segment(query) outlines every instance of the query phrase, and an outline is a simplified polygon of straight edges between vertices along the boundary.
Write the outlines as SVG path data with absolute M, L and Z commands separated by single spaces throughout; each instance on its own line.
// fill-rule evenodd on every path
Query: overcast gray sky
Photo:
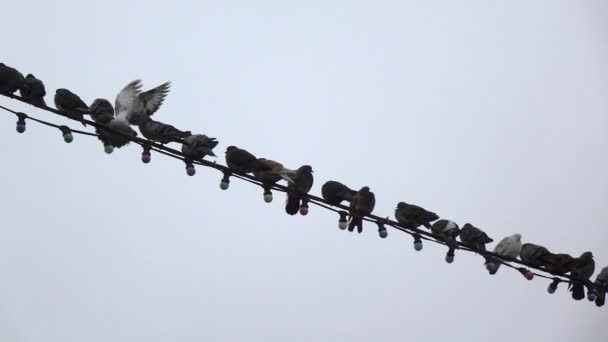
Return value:
M 98 96 L 112 99 L 127 82 L 141 77 L 147 88 L 171 79 L 173 89 L 155 119 L 219 138 L 219 162 L 227 145 L 236 145 L 294 168 L 309 163 L 315 170 L 317 194 L 323 182 L 334 178 L 356 188 L 367 185 L 377 194 L 376 214 L 390 216 L 399 200 L 421 205 L 461 224 L 469 222 L 483 228 L 496 240 L 519 231 L 525 241 L 545 244 L 552 250 L 576 255 L 592 249 L 598 268 L 608 265 L 608 153 L 608 2 L 604 1 L 276 1 L 139 1 L 37 1 L 3 2 L 2 61 L 45 80 L 50 104 L 56 88 L 65 87 L 79 93 L 88 104 Z M 490 277 L 477 256 L 458 252 L 454 264 L 444 263 L 445 248 L 427 243 L 422 252 L 413 251 L 411 238 L 390 229 L 387 240 L 380 240 L 372 224 L 360 236 L 337 230 L 337 215 L 313 206 L 308 217 L 285 215 L 282 194 L 270 204 L 263 203 L 261 189 L 235 179 L 226 193 L 217 188 L 222 174 L 199 167 L 196 177 L 186 177 L 183 164 L 154 153 L 150 165 L 141 164 L 138 145 L 106 155 L 97 139 L 78 135 L 72 144 L 64 144 L 59 132 L 30 122 L 24 135 L 15 133 L 15 116 L 0 115 L 2 157 L 0 209 L 0 341 L 9 341 L 421 341 L 580 341 L 608 339 L 605 326 L 608 310 L 572 300 L 562 284 L 555 295 L 546 294 L 547 280 L 526 281 L 519 273 L 504 269 Z M 62 120 L 2 97 L 0 103 L 57 123 Z

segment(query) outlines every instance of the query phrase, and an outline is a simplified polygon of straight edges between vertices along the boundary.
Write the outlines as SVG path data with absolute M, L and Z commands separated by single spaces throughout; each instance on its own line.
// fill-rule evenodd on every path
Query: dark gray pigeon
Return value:
M 252 172 L 256 178 L 266 186 L 270 186 L 282 179 L 292 183 L 294 179 L 290 178 L 295 174 L 295 171 L 286 168 L 280 163 L 273 160 L 262 158 L 258 158 L 252 165 Z
M 99 98 L 94 100 L 90 107 L 90 114 L 92 119 L 97 123 L 101 124 L 105 124 L 109 123 L 113 118 L 114 120 L 115 114 L 114 109 L 112 105 L 108 100 Z
M 457 243 L 456 238 L 460 233 L 460 230 L 458 225 L 453 221 L 444 219 L 441 219 L 432 224 L 431 228 L 431 232 L 441 240 L 447 244 L 449 248 L 448 255 L 453 255 L 454 250 L 459 249 L 458 241 Z
M 132 129 L 126 120 L 115 117 L 114 109 L 109 101 L 105 99 L 95 99 L 90 107 L 91 117 L 95 122 L 104 126 L 102 127 L 96 127 L 97 134 L 99 134 L 98 139 L 106 146 L 110 145 L 114 148 L 119 148 L 131 143 L 131 137 L 137 137 L 137 132 Z
M 46 92 L 45 87 L 42 81 L 38 79 L 32 74 L 28 74 L 25 78 L 24 84 L 20 91 L 22 98 L 31 104 L 38 106 L 46 106 L 44 99 Z
M 375 206 L 375 195 L 370 190 L 368 186 L 363 187 L 354 195 L 350 204 L 350 220 L 348 230 L 352 232 L 356 226 L 358 233 L 362 233 L 363 227 L 363 222 L 362 218 L 363 216 L 371 214 Z
M 301 195 L 308 194 L 308 193 L 312 187 L 314 180 L 312 167 L 309 165 L 304 165 L 298 168 L 292 178 L 294 183 L 288 183 L 287 189 L 288 188 L 286 204 L 285 211 L 290 215 L 295 215 L 298 211 L 300 207 L 302 202 Z
M 590 252 L 585 252 L 578 258 L 574 260 L 573 266 L 571 269 L 571 276 L 574 281 L 569 282 L 569 289 L 572 293 L 572 298 L 577 301 L 585 298 L 585 285 L 593 274 L 595 270 L 595 263 L 593 259 L 593 254 Z
M 567 254 L 562 253 L 558 254 L 548 253 L 544 258 L 544 265 L 546 270 L 551 273 L 560 275 L 564 275 L 570 271 L 573 266 L 575 259 L 571 256 Z
M 241 149 L 235 146 L 229 146 L 226 151 L 225 157 L 228 168 L 233 172 L 244 174 L 251 173 L 253 167 L 257 160 L 257 159 L 254 155 L 243 149 Z
M 56 89 L 56 93 L 54 99 L 55 105 L 58 110 L 65 113 L 68 117 L 82 122 L 85 127 L 87 125 L 84 121 L 83 112 L 89 111 L 89 108 L 83 100 L 79 96 L 64 88 Z
M 184 138 L 184 143 L 182 146 L 182 152 L 185 156 L 190 158 L 194 160 L 198 160 L 202 159 L 207 155 L 215 157 L 216 155 L 211 150 L 217 146 L 218 142 L 215 138 L 211 138 L 201 134 L 195 134 Z
M 470 245 L 475 251 L 482 252 L 486 251 L 485 245 L 494 241 L 485 233 L 485 232 L 467 222 L 462 228 L 459 237 L 461 242 Z
M 0 93 L 4 93 L 13 94 L 18 90 L 24 88 L 25 80 L 22 74 L 17 70 L 13 68 L 9 67 L 2 63 L 0 63 Z
M 146 116 L 140 120 L 138 126 L 141 133 L 144 137 L 150 140 L 158 142 L 161 144 L 166 144 L 170 142 L 184 143 L 184 138 L 189 137 L 192 133 L 189 131 L 182 131 L 178 129 L 171 125 L 156 121 L 153 120 L 149 117 Z
M 357 192 L 349 188 L 345 185 L 339 182 L 335 181 L 327 181 L 322 187 L 322 197 L 326 200 L 328 204 L 333 205 L 339 205 L 344 201 L 351 202 L 354 196 Z
M 430 229 L 431 227 L 431 222 L 438 220 L 439 216 L 433 212 L 428 211 L 421 207 L 415 205 L 411 205 L 404 202 L 399 202 L 395 211 L 395 217 L 397 220 L 403 227 L 411 229 L 416 229 L 422 225 Z
M 542 246 L 529 243 L 522 244 L 522 248 L 519 255 L 519 256 L 522 261 L 527 263 L 535 267 L 540 267 L 546 265 L 546 258 L 551 254 L 546 248 Z
M 608 289 L 608 266 L 602 269 L 597 276 L 595 282 L 594 282 L 596 286 L 601 287 L 604 289 Z M 599 289 L 597 295 L 595 302 L 596 306 L 600 307 L 604 305 L 605 303 L 606 291 Z

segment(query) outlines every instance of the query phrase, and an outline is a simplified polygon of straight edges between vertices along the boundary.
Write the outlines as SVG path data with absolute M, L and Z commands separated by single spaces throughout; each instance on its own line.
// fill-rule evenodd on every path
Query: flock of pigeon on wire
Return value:
M 517 270 L 529 281 L 536 276 L 552 280 L 547 290 L 554 294 L 560 282 L 566 282 L 574 300 L 584 300 L 586 287 L 588 300 L 603 307 L 608 289 L 608 267 L 604 267 L 597 275 L 595 281 L 591 281 L 595 268 L 592 252 L 584 252 L 579 258 L 563 253 L 553 253 L 543 246 L 530 243 L 522 243 L 520 233 L 503 238 L 490 253 L 485 245 L 494 241 L 485 232 L 469 223 L 460 228 L 454 221 L 440 218 L 437 214 L 421 207 L 403 202 L 398 203 L 395 212 L 396 221 L 372 215 L 375 205 L 375 194 L 366 186 L 357 191 L 337 181 L 328 181 L 322 187 L 322 198 L 309 194 L 314 181 L 312 167 L 306 164 L 294 171 L 273 160 L 256 157 L 246 150 L 233 146 L 227 148 L 225 154 L 227 167 L 203 159 L 207 156 L 216 156 L 213 150 L 218 144 L 217 140 L 202 134 L 192 134 L 151 118 L 162 104 L 170 89 L 170 81 L 142 93 L 140 79 L 129 83 L 117 95 L 114 106 L 106 99 L 95 99 L 89 107 L 78 95 L 66 89 L 57 89 L 54 97 L 55 109 L 48 107 L 44 99 L 46 92 L 43 82 L 30 74 L 25 77 L 17 70 L 0 63 L 0 94 L 80 122 L 86 127 L 87 123 L 95 127 L 96 133 L 74 130 L 64 125 L 59 126 L 0 106 L 18 117 L 16 130 L 22 134 L 26 129 L 26 118 L 59 129 L 66 143 L 73 142 L 73 133 L 96 136 L 103 143 L 105 152 L 109 154 L 133 141 L 143 147 L 142 162 L 150 163 L 152 150 L 185 161 L 187 175 L 192 176 L 196 173 L 194 164 L 211 167 L 224 172 L 219 186 L 224 190 L 228 189 L 231 176 L 257 184 L 264 189 L 264 201 L 272 202 L 272 189 L 285 192 L 287 196 L 285 211 L 290 215 L 307 215 L 309 202 L 339 213 L 339 229 L 363 233 L 363 221 L 376 222 L 381 239 L 388 237 L 385 224 L 409 234 L 414 238 L 414 247 L 418 252 L 423 248 L 422 239 L 447 245 L 446 262 L 453 263 L 456 249 L 474 252 L 484 257 L 484 264 L 489 274 L 495 274 L 502 264 Z M 553 275 L 553 277 L 535 273 L 526 268 L 513 266 L 513 262 Z M 181 152 L 165 146 L 168 142 L 181 144 Z M 146 139 L 140 139 L 132 126 L 137 126 L 140 132 Z M 93 121 L 86 120 L 84 115 L 89 115 Z M 285 181 L 287 186 L 280 185 L 279 181 Z

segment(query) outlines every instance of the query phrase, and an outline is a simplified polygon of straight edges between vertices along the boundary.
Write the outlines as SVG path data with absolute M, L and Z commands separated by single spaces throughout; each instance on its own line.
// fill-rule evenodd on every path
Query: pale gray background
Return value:
M 577 254 L 592 249 L 599 267 L 607 265 L 608 194 L 608 1 L 343 1 L 101 2 L 41 1 L 3 1 L 1 60 L 46 81 L 50 104 L 56 87 L 69 87 L 89 102 L 98 97 L 112 98 L 128 81 L 142 77 L 147 88 L 172 79 L 174 88 L 155 118 L 219 138 L 218 155 L 231 143 L 295 167 L 309 162 L 316 171 L 315 193 L 325 180 L 338 179 L 356 188 L 368 184 L 377 196 L 377 214 L 391 215 L 398 200 L 420 204 L 462 224 L 468 221 L 486 229 L 496 239 L 520 231 L 524 241 L 545 243 L 554 250 Z M 64 144 L 58 131 L 30 123 L 25 135 L 16 134 L 14 117 L 2 113 L 0 143 L 2 149 L 0 243 L 0 341 L 441 341 L 579 341 L 607 339 L 607 309 L 572 301 L 562 285 L 554 296 L 546 294 L 547 280 L 526 281 L 519 273 L 503 269 L 493 278 L 486 273 L 479 257 L 459 252 L 453 265 L 444 263 L 445 248 L 429 244 L 417 254 L 410 238 L 391 229 L 388 240 L 380 240 L 371 224 L 361 236 L 337 230 L 337 216 L 313 206 L 308 217 L 284 215 L 282 195 L 265 205 L 260 188 L 234 180 L 228 192 L 219 191 L 220 173 L 199 168 L 196 177 L 186 177 L 183 164 L 156 154 L 148 166 L 139 161 L 141 149 L 135 145 L 106 156 L 98 140 L 77 135 L 72 145 Z M 2 98 L 1 103 L 59 123 L 58 118 Z

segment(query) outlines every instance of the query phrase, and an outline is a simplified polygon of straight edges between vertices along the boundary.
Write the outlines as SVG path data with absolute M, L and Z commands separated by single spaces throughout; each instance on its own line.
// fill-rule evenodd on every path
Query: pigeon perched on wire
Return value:
M 335 181 L 327 181 L 322 187 L 322 197 L 326 200 L 328 204 L 333 205 L 339 205 L 344 201 L 351 202 L 353 198 L 357 191 L 351 189 L 345 185 L 339 182 Z
M 121 104 L 126 105 L 126 118 L 132 125 L 139 125 L 143 120 L 152 115 L 159 109 L 170 90 L 171 82 L 166 82 L 156 87 L 144 92 L 141 92 L 141 80 L 135 80 L 123 88 L 119 97 L 123 96 L 124 101 L 120 100 Z M 118 114 L 123 110 L 116 104 L 116 110 Z M 119 98 L 117 96 L 117 104 L 119 102 Z
M 522 247 L 519 256 L 522 261 L 527 263 L 535 267 L 540 267 L 545 265 L 547 256 L 551 254 L 548 249 L 542 246 L 529 243 L 522 244 Z
M 0 63 L 0 93 L 4 93 L 13 94 L 18 90 L 24 88 L 25 80 L 22 74 L 17 70 L 2 63 Z
M 585 298 L 585 285 L 589 280 L 593 274 L 595 270 L 595 263 L 593 259 L 593 254 L 590 252 L 584 252 L 580 257 L 575 259 L 572 266 L 571 271 L 571 276 L 572 280 L 569 284 L 569 289 L 572 293 L 572 298 L 577 301 Z
M 83 113 L 90 110 L 86 104 L 79 96 L 64 88 L 56 89 L 54 100 L 56 108 L 60 111 L 65 113 L 69 118 L 81 121 L 81 123 L 85 126 L 84 118 Z
M 29 103 L 39 107 L 46 106 L 44 99 L 46 92 L 45 87 L 42 81 L 38 79 L 32 74 L 29 74 L 25 77 L 24 84 L 20 90 L 21 97 Z
M 513 234 L 502 239 L 495 247 L 493 251 L 496 254 L 503 257 L 512 259 L 516 259 L 520 253 L 522 248 L 521 238 L 521 234 Z M 486 267 L 490 274 L 495 274 L 500 267 L 501 263 L 501 259 L 492 257 L 486 257 Z
M 572 267 L 575 260 L 572 256 L 562 253 L 556 254 L 550 253 L 544 256 L 544 266 L 546 270 L 550 273 L 556 274 L 563 275 L 569 272 Z
M 144 137 L 150 140 L 158 142 L 161 144 L 166 144 L 170 142 L 184 143 L 184 138 L 188 137 L 192 135 L 190 131 L 182 131 L 171 125 L 156 121 L 146 116 L 140 120 L 138 126 L 140 131 Z
M 456 238 L 460 233 L 460 230 L 458 225 L 453 221 L 444 219 L 441 219 L 432 224 L 431 228 L 431 232 L 437 237 L 448 245 L 449 249 L 447 256 L 453 258 L 454 254 L 454 250 L 459 249 L 458 241 L 457 243 Z
M 608 290 L 608 266 L 602 269 L 598 274 L 594 283 L 596 286 L 601 287 L 597 292 L 597 296 L 595 300 L 595 302 L 596 306 L 600 307 L 604 305 L 605 304 L 606 290 L 607 288 Z
M 363 222 L 362 217 L 371 214 L 375 206 L 375 195 L 371 192 L 369 187 L 364 186 L 354 195 L 350 204 L 350 221 L 348 226 L 348 230 L 352 232 L 356 226 L 358 233 L 362 233 L 363 227 Z
M 459 237 L 462 243 L 470 245 L 472 249 L 478 252 L 482 252 L 486 251 L 486 244 L 494 241 L 485 233 L 485 232 L 469 223 L 466 223 L 462 228 Z
M 91 117 L 95 122 L 106 127 L 96 127 L 96 131 L 98 135 L 98 139 L 103 142 L 104 146 L 111 146 L 107 153 L 111 152 L 112 148 L 119 148 L 128 144 L 132 141 L 129 137 L 133 137 L 137 136 L 137 132 L 132 129 L 124 117 L 118 118 L 114 116 L 114 109 L 109 101 L 105 99 L 95 99 L 90 107 Z
M 431 222 L 438 220 L 439 216 L 433 212 L 428 211 L 421 207 L 414 205 L 408 204 L 404 202 L 399 202 L 395 211 L 395 217 L 400 224 L 404 227 L 410 229 L 415 229 L 423 225 L 427 228 L 431 229 Z
M 207 155 L 215 157 L 217 155 L 211 150 L 217 146 L 218 142 L 215 138 L 211 138 L 205 135 L 201 134 L 195 134 L 184 138 L 184 143 L 182 146 L 182 152 L 185 156 L 194 160 L 199 160 L 203 159 Z
M 257 159 L 254 155 L 247 151 L 239 148 L 235 146 L 228 146 L 225 153 L 225 157 L 228 168 L 233 172 L 244 174 L 251 173 L 254 166 L 257 161 Z
M 301 199 L 301 195 L 309 194 L 308 193 L 312 187 L 314 180 L 312 167 L 309 165 L 304 165 L 298 168 L 293 176 L 293 183 L 288 183 L 287 197 L 285 211 L 290 215 L 295 215 L 302 205 L 307 207 L 307 200 Z M 303 214 L 307 213 L 306 209 Z
M 90 115 L 93 121 L 99 124 L 108 124 L 111 120 L 115 118 L 115 114 L 114 109 L 112 105 L 108 100 L 99 98 L 94 100 L 90 107 Z
M 273 160 L 263 158 L 259 158 L 252 164 L 252 172 L 256 178 L 266 186 L 270 186 L 282 179 L 293 183 L 291 176 L 295 174 L 295 171 L 286 168 L 280 163 Z

